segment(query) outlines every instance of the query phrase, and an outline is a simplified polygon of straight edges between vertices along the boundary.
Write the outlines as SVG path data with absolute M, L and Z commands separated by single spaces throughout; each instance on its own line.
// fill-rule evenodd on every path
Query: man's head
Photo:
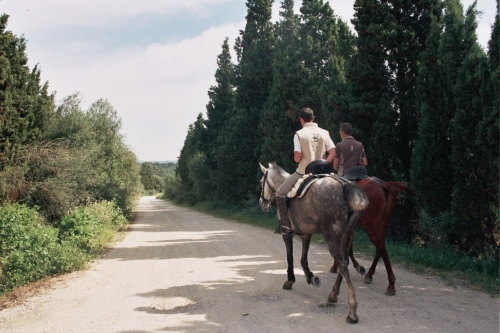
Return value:
M 303 108 L 302 108 L 299 113 L 299 117 L 305 121 L 306 123 L 310 122 L 314 120 L 314 114 L 312 109 L 307 107 Z
M 347 136 L 351 136 L 352 134 L 352 125 L 349 123 L 342 123 L 340 126 L 340 132 L 342 132 Z

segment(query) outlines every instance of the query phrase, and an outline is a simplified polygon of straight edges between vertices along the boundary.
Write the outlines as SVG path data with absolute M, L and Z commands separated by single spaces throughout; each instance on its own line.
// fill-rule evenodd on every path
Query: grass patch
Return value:
M 499 263 L 498 258 L 472 258 L 449 247 L 442 247 L 436 248 L 419 246 L 415 244 L 394 241 L 387 239 L 386 244 L 391 263 L 397 263 L 406 268 L 419 273 L 434 274 L 442 277 L 452 285 L 464 285 L 497 296 L 500 292 Z M 257 202 L 249 202 L 239 206 L 231 206 L 224 202 L 210 201 L 191 205 L 180 205 L 219 217 L 234 220 L 242 223 L 249 224 L 274 231 L 277 225 L 276 211 L 263 212 Z M 355 234 L 354 248 L 355 253 L 359 253 L 367 259 L 372 260 L 375 253 L 375 248 L 364 231 L 360 230 Z M 312 237 L 314 242 L 323 244 L 327 243 L 321 234 L 317 234 Z M 383 266 L 382 259 L 378 264 Z M 385 273 L 385 268 L 382 268 Z

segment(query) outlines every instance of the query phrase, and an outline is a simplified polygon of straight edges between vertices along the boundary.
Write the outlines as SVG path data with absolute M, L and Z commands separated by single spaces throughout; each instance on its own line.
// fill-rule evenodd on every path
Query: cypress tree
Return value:
M 350 118 L 357 130 L 356 134 L 367 147 L 371 172 L 383 178 L 408 179 L 410 174 L 411 157 L 417 132 L 415 101 L 416 84 L 418 75 L 417 64 L 420 53 L 426 48 L 425 44 L 430 28 L 431 16 L 440 15 L 440 2 L 436 0 L 414 1 L 408 0 L 375 1 L 365 0 L 355 2 L 355 17 L 353 22 L 358 33 L 358 54 L 352 74 L 354 101 Z
M 442 7 L 440 1 L 432 0 L 415 1 L 411 0 L 392 0 L 390 10 L 392 21 L 387 23 L 390 34 L 388 38 L 388 65 L 390 72 L 390 82 L 393 108 L 395 113 L 396 123 L 384 123 L 385 128 L 396 127 L 395 137 L 397 142 L 392 153 L 397 155 L 400 168 L 395 171 L 401 179 L 408 179 L 410 175 L 411 157 L 416 137 L 417 125 L 416 121 L 415 96 L 418 73 L 418 59 L 422 51 L 426 49 L 426 40 L 429 34 L 432 17 L 441 15 Z
M 227 194 L 234 202 L 239 202 L 252 192 L 258 180 L 258 160 L 262 138 L 258 136 L 258 129 L 265 103 L 269 94 L 272 77 L 272 55 L 274 42 L 273 33 L 273 27 L 271 22 L 272 6 L 272 0 L 248 0 L 245 31 L 241 31 L 235 47 L 239 63 L 235 68 L 236 103 L 234 115 L 228 120 L 228 131 L 220 148 L 229 167 L 224 167 L 225 179 L 223 192 Z
M 449 199 L 451 181 L 449 166 L 449 157 L 450 151 L 449 138 L 446 134 L 450 117 L 448 110 L 444 109 L 441 97 L 444 93 L 440 68 L 440 60 L 438 52 L 440 45 L 442 25 L 438 17 L 434 17 L 431 27 L 431 31 L 427 40 L 427 49 L 420 55 L 419 70 L 419 76 L 417 82 L 417 120 L 418 126 L 416 143 L 412 157 L 411 178 L 411 183 L 417 194 L 417 203 L 423 212 L 432 216 L 436 216 L 441 212 L 445 211 L 449 205 Z
M 324 4 L 323 0 L 304 0 L 300 9 L 301 14 L 300 35 L 300 52 L 302 68 L 301 89 L 301 99 L 299 102 L 301 107 L 307 106 L 313 108 L 315 115 L 315 120 L 321 126 L 325 127 L 325 121 L 327 110 L 323 109 L 323 103 L 327 101 L 327 86 L 331 79 L 332 71 L 330 70 L 338 64 L 337 49 L 338 48 L 336 19 L 332 10 L 328 3 Z
M 12 32 L 7 30 L 8 15 L 4 14 L 0 16 L 0 157 L 0 171 L 4 171 L 9 162 L 14 164 L 23 146 L 38 142 L 42 135 L 43 129 L 46 124 L 47 120 L 54 108 L 53 96 L 48 93 L 48 84 L 40 84 L 40 72 L 37 66 L 30 70 L 27 64 L 28 60 L 26 53 L 26 42 L 24 38 L 15 36 Z
M 480 193 L 476 199 L 476 203 L 478 206 L 478 213 L 477 222 L 481 222 L 487 248 L 485 252 L 492 254 L 498 259 L 499 253 L 500 236 L 499 207 L 499 185 L 500 146 L 499 142 L 500 136 L 499 132 L 500 126 L 499 118 L 500 106 L 500 1 L 497 0 L 497 12 L 494 23 L 492 27 L 491 38 L 488 45 L 488 67 L 484 68 L 482 81 L 489 83 L 484 85 L 481 93 L 482 105 L 482 113 L 480 122 L 475 135 L 475 146 L 478 150 L 477 167 L 476 174 L 481 187 Z
M 322 105 L 321 109 L 325 110 L 324 115 L 324 127 L 331 132 L 333 141 L 340 141 L 339 128 L 341 123 L 348 120 L 352 91 L 351 92 L 350 70 L 356 50 L 355 45 L 356 39 L 348 24 L 337 17 L 335 24 L 335 29 L 332 38 L 332 47 L 327 63 L 328 81 L 321 87 Z
M 382 178 L 392 178 L 391 170 L 398 169 L 399 165 L 394 150 L 396 135 L 395 126 L 397 119 L 391 106 L 390 73 L 387 64 L 388 40 L 391 32 L 386 24 L 395 21 L 390 12 L 390 7 L 388 3 L 375 0 L 356 0 L 354 4 L 355 13 L 352 22 L 358 34 L 357 43 L 358 52 L 355 56 L 354 63 L 351 71 L 353 100 L 349 120 L 353 125 L 356 138 L 364 143 L 369 160 L 369 172 Z
M 486 241 L 482 225 L 481 207 L 483 199 L 481 193 L 481 183 L 477 171 L 479 166 L 481 149 L 476 140 L 477 127 L 481 120 L 482 100 L 481 92 L 484 85 L 490 84 L 483 76 L 484 70 L 487 66 L 487 58 L 477 41 L 476 30 L 477 26 L 476 19 L 476 2 L 468 9 L 463 24 L 461 45 L 462 61 L 461 67 L 457 71 L 457 81 L 454 87 L 456 108 L 451 130 L 451 139 L 452 143 L 451 158 L 453 169 L 453 190 L 451 207 L 453 227 L 449 232 L 448 238 L 452 244 L 459 246 L 462 250 L 476 254 L 484 252 Z
M 204 137 L 205 125 L 205 121 L 201 112 L 197 117 L 197 119 L 194 123 L 190 125 L 182 148 L 178 160 L 176 170 L 176 174 L 180 179 L 182 184 L 185 186 L 187 190 L 192 189 L 193 184 L 191 179 L 189 175 L 189 171 L 188 164 L 191 158 L 198 154 L 201 150 L 202 144 L 202 138 Z
M 297 104 L 301 94 L 301 58 L 298 46 L 298 39 L 299 17 L 293 12 L 294 0 L 284 0 L 281 5 L 280 20 L 275 26 L 276 43 L 273 53 L 273 80 L 269 96 L 266 102 L 261 123 L 259 127 L 259 132 L 263 138 L 260 157 L 260 163 L 276 162 L 291 173 L 295 170 L 296 164 L 293 160 L 293 134 L 299 127 Z
M 226 133 L 230 130 L 228 127 L 228 122 L 234 112 L 235 98 L 235 90 L 234 81 L 235 77 L 234 68 L 229 50 L 228 38 L 223 41 L 222 51 L 217 60 L 218 67 L 215 74 L 216 85 L 211 87 L 208 93 L 209 97 L 209 102 L 206 107 L 207 113 L 207 119 L 205 122 L 206 130 L 202 145 L 202 150 L 205 154 L 207 167 L 209 168 L 211 182 L 214 190 L 217 195 L 221 195 L 222 189 L 219 188 L 224 182 L 226 172 L 224 162 L 227 158 L 222 148 L 225 142 Z

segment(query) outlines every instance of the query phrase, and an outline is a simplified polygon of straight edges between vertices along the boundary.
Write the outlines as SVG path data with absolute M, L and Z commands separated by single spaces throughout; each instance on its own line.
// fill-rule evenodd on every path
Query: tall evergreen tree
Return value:
M 314 110 L 316 120 L 321 126 L 326 127 L 325 121 L 329 110 L 323 109 L 323 102 L 327 102 L 328 96 L 327 87 L 330 81 L 338 77 L 331 78 L 332 69 L 339 65 L 340 60 L 338 56 L 338 40 L 337 21 L 333 11 L 328 3 L 324 3 L 323 0 L 304 0 L 300 9 L 301 15 L 300 34 L 300 52 L 302 68 L 300 106 L 306 106 L 310 107 Z
M 350 70 L 353 64 L 353 61 L 356 50 L 355 46 L 356 40 L 355 36 L 348 25 L 340 19 L 337 19 L 333 36 L 332 50 L 327 63 L 328 79 L 325 85 L 321 87 L 322 103 L 322 109 L 325 110 L 324 117 L 324 127 L 332 132 L 332 138 L 336 141 L 340 141 L 339 128 L 341 123 L 348 120 L 352 91 L 351 92 Z
M 456 108 L 451 133 L 452 146 L 451 157 L 453 169 L 453 186 L 451 210 L 454 224 L 449 236 L 450 243 L 458 245 L 461 249 L 467 252 L 484 253 L 487 241 L 482 224 L 481 203 L 484 199 L 482 195 L 482 185 L 478 175 L 479 164 L 481 159 L 481 143 L 474 140 L 481 118 L 482 105 L 483 101 L 481 94 L 483 87 L 489 85 L 489 80 L 482 75 L 487 67 L 487 58 L 477 41 L 476 30 L 477 26 L 476 19 L 476 1 L 467 11 L 463 25 L 461 45 L 463 58 L 461 66 L 457 72 L 457 81 L 454 87 Z
M 497 0 L 497 11 L 494 23 L 492 27 L 491 38 L 488 45 L 488 67 L 484 71 L 482 82 L 487 82 L 490 84 L 484 86 L 481 94 L 482 102 L 482 113 L 481 120 L 476 132 L 476 138 L 475 143 L 479 151 L 478 162 L 477 177 L 481 184 L 481 192 L 476 199 L 478 206 L 478 220 L 482 222 L 482 227 L 484 231 L 484 238 L 488 242 L 493 253 L 498 259 L 500 240 L 499 191 L 500 187 L 500 173 L 499 169 L 500 163 L 500 146 L 499 142 L 500 136 L 499 132 L 500 126 L 499 116 L 500 108 L 500 1 Z
M 417 121 L 418 125 L 417 138 L 412 158 L 411 177 L 411 183 L 417 194 L 417 203 L 423 212 L 432 216 L 436 216 L 441 212 L 445 212 L 449 205 L 451 186 L 451 173 L 449 167 L 450 141 L 447 135 L 450 113 L 444 108 L 441 97 L 444 93 L 445 87 L 443 87 L 440 66 L 439 50 L 442 31 L 442 24 L 438 17 L 434 17 L 431 31 L 427 40 L 427 48 L 420 56 L 418 81 L 417 86 Z
M 418 194 L 418 199 L 422 209 L 433 218 L 448 211 L 450 207 L 453 184 L 453 160 L 451 155 L 453 150 L 452 135 L 457 104 L 456 86 L 458 81 L 459 72 L 463 67 L 463 62 L 466 57 L 466 50 L 464 42 L 464 21 L 463 8 L 458 0 L 450 0 L 445 3 L 445 9 L 442 26 L 435 26 L 432 35 L 433 40 L 429 42 L 426 52 L 423 56 L 421 63 L 423 68 L 419 80 L 419 99 L 420 113 L 418 139 L 415 150 L 412 171 L 412 181 Z M 439 45 L 435 42 L 439 37 Z
M 355 103 L 352 115 L 354 125 L 360 129 L 360 138 L 368 148 L 371 171 L 381 177 L 405 179 L 409 178 L 411 159 L 417 128 L 416 124 L 415 95 L 418 72 L 417 62 L 419 55 L 425 48 L 425 44 L 430 28 L 431 17 L 440 14 L 440 2 L 436 0 L 417 1 L 406 0 L 368 1 L 356 1 L 355 6 L 356 12 L 354 22 L 359 38 L 358 48 L 359 52 L 353 74 Z
M 234 68 L 229 49 L 228 38 L 223 41 L 222 51 L 217 60 L 218 67 L 215 74 L 216 85 L 209 88 L 209 102 L 206 107 L 207 113 L 207 119 L 205 122 L 206 130 L 202 145 L 202 150 L 205 156 L 207 165 L 210 171 L 210 179 L 214 190 L 217 194 L 221 193 L 220 185 L 224 183 L 225 173 L 223 162 L 227 157 L 221 149 L 225 142 L 226 133 L 230 130 L 228 127 L 228 122 L 234 112 L 235 102 L 235 88 L 234 81 L 235 77 Z
M 410 0 L 391 0 L 391 15 L 393 19 L 389 24 L 390 37 L 388 43 L 388 65 L 391 75 L 389 84 L 392 88 L 392 104 L 397 117 L 397 124 L 384 124 L 386 128 L 390 126 L 397 126 L 396 135 L 398 143 L 393 153 L 397 154 L 401 167 L 398 171 L 403 179 L 408 179 L 410 175 L 411 157 L 416 137 L 417 125 L 416 121 L 415 96 L 418 73 L 418 60 L 421 52 L 426 49 L 426 42 L 431 26 L 432 17 L 440 17 L 442 9 L 441 1 L 433 0 L 416 1 Z
M 178 160 L 176 170 L 176 175 L 180 178 L 181 182 L 188 190 L 192 188 L 193 184 L 191 179 L 189 175 L 189 171 L 188 164 L 191 158 L 196 155 L 202 151 L 202 140 L 205 134 L 204 135 L 205 130 L 206 132 L 205 121 L 201 112 L 194 123 L 190 125 L 182 148 Z
M 386 65 L 387 59 L 387 40 L 390 34 L 386 23 L 393 22 L 388 1 L 370 0 L 356 0 L 354 4 L 355 13 L 352 22 L 358 35 L 357 42 L 357 52 L 351 69 L 353 102 L 348 120 L 353 124 L 355 137 L 364 143 L 370 163 L 369 169 L 371 173 L 383 178 L 387 177 L 391 167 L 389 159 L 396 158 L 393 154 L 394 141 L 385 146 L 384 138 L 395 138 L 395 130 L 396 118 L 391 107 L 390 72 Z M 381 125 L 385 123 L 393 125 L 386 131 Z M 374 141 L 375 135 L 380 140 Z
M 9 163 L 15 163 L 17 157 L 22 154 L 21 150 L 24 145 L 36 143 L 41 137 L 43 129 L 54 108 L 53 95 L 48 94 L 48 83 L 41 84 L 40 72 L 36 65 L 31 72 L 27 64 L 28 60 L 26 53 L 26 42 L 24 38 L 15 36 L 12 32 L 7 30 L 8 15 L 4 14 L 0 16 L 0 172 L 4 170 Z
M 271 22 L 272 6 L 272 0 L 248 0 L 245 31 L 241 31 L 235 47 L 239 62 L 235 69 L 236 75 L 236 101 L 235 112 L 228 122 L 229 129 L 224 138 L 224 142 L 221 146 L 226 161 L 230 166 L 224 168 L 226 175 L 224 192 L 234 201 L 240 201 L 253 190 L 258 179 L 258 159 L 262 138 L 258 136 L 258 126 L 261 120 L 265 102 L 268 96 L 272 79 L 272 55 L 274 42 L 273 33 L 273 27 Z
M 273 53 L 273 78 L 270 93 L 265 105 L 262 121 L 259 126 L 259 132 L 263 138 L 260 157 L 262 163 L 274 161 L 290 172 L 294 171 L 296 164 L 293 160 L 293 135 L 299 126 L 297 104 L 302 93 L 301 88 L 301 56 L 298 47 L 298 39 L 299 17 L 293 12 L 294 0 L 284 0 L 281 5 L 280 21 L 275 24 L 275 47 Z

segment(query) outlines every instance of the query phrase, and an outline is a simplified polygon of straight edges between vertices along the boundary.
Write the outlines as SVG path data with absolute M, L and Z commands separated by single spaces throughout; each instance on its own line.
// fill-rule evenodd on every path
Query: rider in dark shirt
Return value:
M 340 127 L 340 133 L 342 141 L 336 145 L 335 150 L 336 154 L 335 155 L 333 167 L 337 171 L 339 176 L 342 176 L 346 174 L 347 170 L 355 166 L 362 166 L 366 167 L 368 163 L 363 144 L 352 137 L 352 125 L 349 123 L 343 123 Z

